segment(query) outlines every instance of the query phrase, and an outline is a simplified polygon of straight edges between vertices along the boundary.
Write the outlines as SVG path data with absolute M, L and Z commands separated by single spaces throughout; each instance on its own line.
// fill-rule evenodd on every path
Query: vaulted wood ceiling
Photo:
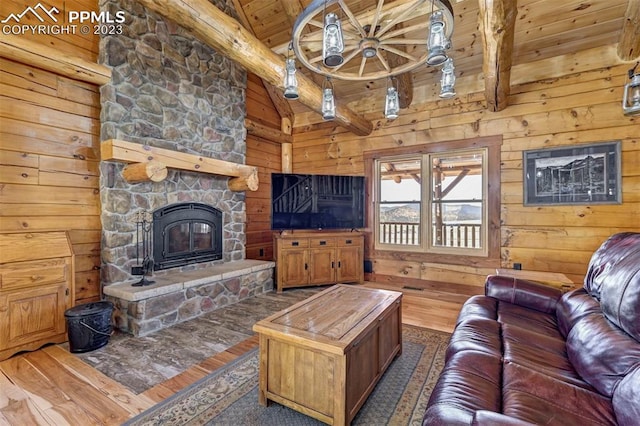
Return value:
M 599 47 L 615 45 L 621 40 L 627 52 L 619 52 L 620 60 L 629 61 L 640 56 L 639 0 L 451 0 L 455 18 L 455 27 L 450 55 L 454 58 L 458 80 L 486 78 L 488 108 L 498 110 L 507 106 L 504 91 L 508 91 L 510 67 Z M 243 25 L 265 45 L 280 54 L 284 54 L 291 38 L 291 31 L 296 18 L 312 0 L 232 0 Z M 381 109 L 387 80 L 356 82 L 334 81 L 337 99 L 359 112 Z M 411 72 L 414 92 L 421 93 L 421 98 L 430 97 L 437 99 L 439 71 L 426 65 Z M 352 10 L 376 7 L 376 0 L 346 0 Z M 295 114 L 307 113 L 309 109 L 295 100 L 289 104 Z M 319 83 L 322 79 L 305 69 L 305 73 Z M 465 86 L 464 82 L 458 86 L 458 95 L 464 95 Z M 510 26 L 509 15 L 513 20 Z
M 448 55 L 455 60 L 458 97 L 484 90 L 487 108 L 496 112 L 507 107 L 513 69 L 518 68 L 518 83 L 558 77 L 574 70 L 571 56 L 581 51 L 596 52 L 612 65 L 633 61 L 640 56 L 640 0 L 567 0 L 560 2 L 553 0 L 452 0 L 455 27 L 451 41 L 453 46 Z M 228 17 L 206 0 L 171 0 L 163 3 L 152 0 L 137 1 L 188 28 L 203 40 L 263 79 L 280 116 L 292 122 L 304 114 L 307 122 L 317 121 L 321 107 L 320 86 L 324 78 L 302 67 L 299 79 L 300 100 L 284 101 L 281 95 L 285 55 L 290 42 L 294 21 L 312 0 L 232 0 L 238 15 L 238 20 Z M 336 123 L 359 135 L 368 135 L 372 130 L 372 123 L 364 114 L 382 110 L 387 78 L 369 81 L 334 80 L 337 102 Z M 401 100 L 407 103 L 418 94 L 421 103 L 438 99 L 439 85 L 439 69 L 424 65 L 402 77 Z M 411 5 L 415 0 L 328 0 L 328 5 L 337 2 L 347 4 L 353 17 L 375 12 L 376 6 Z

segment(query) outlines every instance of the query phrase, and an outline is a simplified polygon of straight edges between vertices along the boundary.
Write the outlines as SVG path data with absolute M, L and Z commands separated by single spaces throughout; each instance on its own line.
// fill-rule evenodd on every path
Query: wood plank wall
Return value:
M 98 86 L 77 81 L 0 57 L 0 182 L 0 231 L 51 230 L 69 231 L 76 260 L 76 303 L 98 300 L 100 293 L 100 205 L 98 181 L 100 114 L 100 99 Z M 60 51 L 96 62 L 98 54 L 98 37 L 91 35 L 19 35 Z M 55 6 L 61 10 L 92 10 L 98 10 L 97 1 L 65 1 L 48 1 L 46 6 Z M 10 0 L 0 3 L 0 16 L 22 12 L 28 3 Z M 26 14 L 25 19 L 36 19 Z
M 422 102 L 418 99 L 393 122 L 386 122 L 379 113 L 371 113 L 375 130 L 369 137 L 358 137 L 330 123 L 308 125 L 294 128 L 293 158 L 294 171 L 314 173 L 364 174 L 362 153 L 367 150 L 388 148 L 491 135 L 503 135 L 501 175 L 501 258 L 502 267 L 510 267 L 518 261 L 525 270 L 559 272 L 564 273 L 576 283 L 581 283 L 591 254 L 611 234 L 622 231 L 640 231 L 640 118 L 625 117 L 621 110 L 622 91 L 628 64 L 609 68 L 602 64 L 602 68 L 512 87 L 509 105 L 505 110 L 495 113 L 485 110 L 482 91 L 448 101 Z M 622 140 L 622 181 L 623 203 L 619 205 L 543 206 L 523 206 L 523 181 L 522 162 L 523 150 L 557 147 L 613 140 Z M 481 288 L 486 274 L 493 270 L 430 263 L 375 259 L 370 258 L 374 264 L 374 275 L 381 274 L 396 282 L 409 278 L 473 285 Z
M 256 192 L 246 191 L 247 222 L 246 229 L 246 258 L 250 259 L 273 260 L 273 253 L 272 234 L 270 227 L 271 208 L 270 204 L 271 194 L 271 172 L 281 172 L 281 145 L 252 135 L 247 135 L 247 145 L 246 164 L 258 167 L 259 177 L 259 188 Z M 252 74 L 248 74 L 247 80 L 246 103 L 246 113 L 248 119 L 266 126 L 279 130 L 281 126 L 281 119 L 260 79 Z

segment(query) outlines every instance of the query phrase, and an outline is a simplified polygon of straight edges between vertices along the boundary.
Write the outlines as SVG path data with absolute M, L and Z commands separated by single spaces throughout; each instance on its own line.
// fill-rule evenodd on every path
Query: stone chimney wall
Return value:
M 104 35 L 101 40 L 99 62 L 112 68 L 112 81 L 101 88 L 101 140 L 117 139 L 244 164 L 246 147 L 245 106 L 246 74 L 245 70 L 194 37 L 186 29 L 148 10 L 134 0 L 104 0 L 100 2 L 100 11 L 125 11 L 126 19 L 121 34 Z M 208 204 L 223 211 L 223 260 L 227 262 L 245 259 L 245 193 L 227 190 L 227 177 L 170 169 L 165 181 L 128 184 L 121 175 L 124 164 L 116 162 L 100 162 L 100 192 L 102 207 L 102 282 L 105 286 L 115 283 L 134 281 L 141 277 L 131 276 L 131 267 L 136 265 L 136 248 L 140 248 L 140 236 L 136 234 L 136 221 L 142 214 L 173 203 L 194 201 Z M 233 7 L 222 0 L 211 0 L 218 7 L 234 17 Z M 190 265 L 185 269 L 193 269 L 205 265 Z

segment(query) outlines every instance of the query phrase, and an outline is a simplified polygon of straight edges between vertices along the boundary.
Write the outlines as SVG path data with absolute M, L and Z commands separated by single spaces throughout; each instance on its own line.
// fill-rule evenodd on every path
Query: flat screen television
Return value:
M 271 229 L 276 230 L 317 229 L 350 229 L 363 228 L 365 224 L 365 178 L 361 176 L 298 174 L 272 173 L 272 177 L 271 208 L 272 206 Z

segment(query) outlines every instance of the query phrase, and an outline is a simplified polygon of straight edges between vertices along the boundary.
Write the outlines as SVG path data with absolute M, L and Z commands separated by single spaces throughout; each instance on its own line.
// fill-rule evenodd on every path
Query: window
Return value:
M 371 175 L 374 213 L 373 249 L 377 251 L 404 252 L 411 254 L 448 255 L 483 257 L 499 257 L 499 201 L 500 165 L 499 138 L 484 138 L 467 141 L 458 141 L 368 153 L 364 155 Z
M 385 159 L 377 161 L 377 165 L 380 197 L 377 211 L 378 235 L 376 241 L 382 244 L 395 245 L 420 246 L 422 243 L 420 221 L 422 213 L 422 197 L 421 180 L 422 161 L 420 157 Z

